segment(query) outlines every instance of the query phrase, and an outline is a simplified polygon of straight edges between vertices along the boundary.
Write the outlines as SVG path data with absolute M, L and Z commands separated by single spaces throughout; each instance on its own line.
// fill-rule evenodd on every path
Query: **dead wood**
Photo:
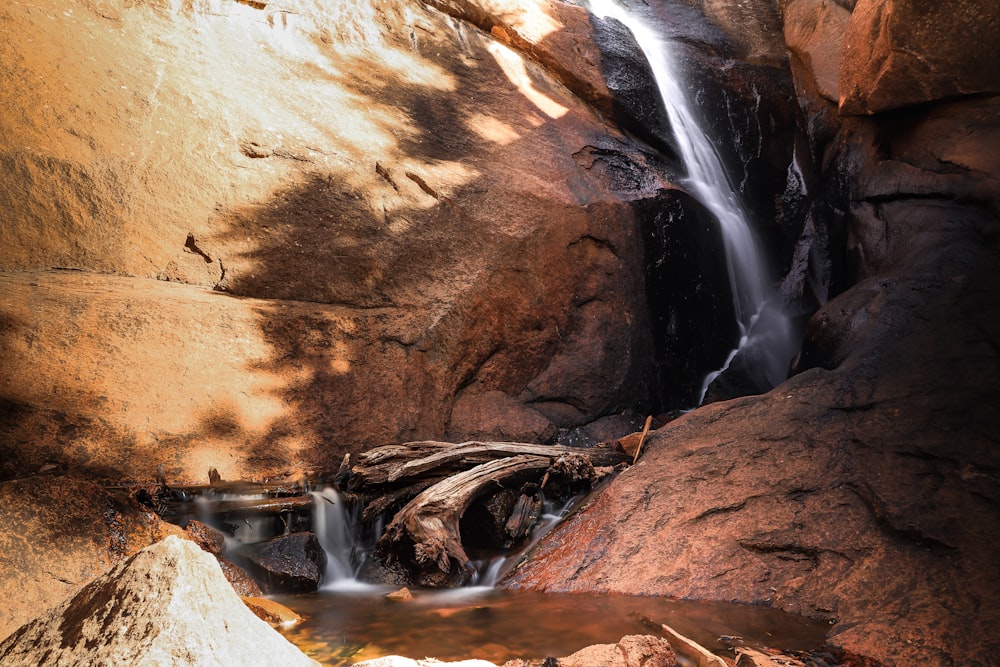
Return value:
M 425 441 L 381 447 L 360 455 L 358 463 L 352 466 L 346 484 L 351 490 L 366 492 L 372 487 L 397 484 L 417 478 L 442 478 L 488 461 L 518 455 L 533 455 L 554 458 L 569 454 L 585 454 L 595 466 L 612 466 L 628 460 L 627 456 L 608 447 L 578 448 L 509 442 L 483 442 L 473 441 L 456 444 L 431 441 Z
M 459 572 L 471 574 L 473 568 L 461 542 L 459 521 L 473 501 L 503 486 L 539 476 L 551 465 L 550 456 L 526 455 L 521 454 L 487 462 L 451 476 L 422 492 L 403 508 L 394 518 L 379 541 L 378 548 L 387 555 L 413 554 L 413 562 L 421 569 L 436 567 L 443 574 L 454 575 L 453 563 Z

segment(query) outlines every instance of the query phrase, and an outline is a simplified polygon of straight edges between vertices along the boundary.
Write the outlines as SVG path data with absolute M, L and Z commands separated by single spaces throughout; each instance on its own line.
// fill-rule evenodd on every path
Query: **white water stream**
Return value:
M 588 0 L 590 11 L 599 18 L 614 18 L 630 30 L 649 63 L 688 175 L 684 183 L 692 196 L 716 218 L 720 228 L 734 311 L 740 334 L 739 344 L 731 352 L 722 368 L 704 378 L 698 402 L 702 402 L 710 384 L 742 353 L 748 356 L 751 379 L 764 390 L 775 386 L 786 378 L 788 365 L 795 350 L 790 322 L 769 282 L 765 262 L 744 210 L 725 170 L 722 159 L 701 127 L 676 74 L 670 44 L 650 26 L 614 0 Z

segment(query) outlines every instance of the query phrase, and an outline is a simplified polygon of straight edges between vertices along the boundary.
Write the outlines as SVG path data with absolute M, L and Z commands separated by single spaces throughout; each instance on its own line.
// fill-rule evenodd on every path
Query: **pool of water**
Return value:
M 415 658 L 432 657 L 447 661 L 476 657 L 500 664 L 512 658 L 538 659 L 565 656 L 594 643 L 614 643 L 628 634 L 659 634 L 659 624 L 667 624 L 713 651 L 725 654 L 734 646 L 774 647 L 789 651 L 811 651 L 821 648 L 828 625 L 766 608 L 737 605 L 609 595 L 560 595 L 478 588 L 443 591 L 415 591 L 412 601 L 391 601 L 384 596 L 390 589 L 370 587 L 359 590 L 323 591 L 315 594 L 275 596 L 277 600 L 305 617 L 305 621 L 282 634 L 323 665 L 338 667 L 390 654 Z

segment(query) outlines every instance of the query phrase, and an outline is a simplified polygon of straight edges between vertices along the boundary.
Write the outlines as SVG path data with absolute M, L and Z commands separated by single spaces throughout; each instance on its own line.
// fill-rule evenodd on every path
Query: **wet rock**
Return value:
M 912 105 L 950 99 L 958 96 L 1000 93 L 1000 74 L 992 65 L 996 55 L 995 45 L 1000 41 L 1000 6 L 991 0 L 965 0 L 937 5 L 905 0 L 860 0 L 855 7 L 844 39 L 840 67 L 840 111 L 844 114 L 873 114 Z
M 194 520 L 190 520 L 185 528 L 185 531 L 191 540 L 206 551 L 217 557 L 223 556 L 225 552 L 225 535 L 220 531 L 200 521 Z
M 249 546 L 245 554 L 248 561 L 248 566 L 263 583 L 268 592 L 309 592 L 317 589 L 322 579 L 326 564 L 326 556 L 314 533 L 304 532 L 277 537 L 263 543 Z
M 242 602 L 259 618 L 275 628 L 282 628 L 294 625 L 302 621 L 302 617 L 287 607 L 273 600 L 257 596 L 251 596 L 241 595 Z
M 0 660 L 6 665 L 73 664 L 120 664 L 124 662 L 161 665 L 217 665 L 254 664 L 317 665 L 249 610 L 225 580 L 213 558 L 191 542 L 172 536 L 143 550 L 88 585 L 67 602 L 20 628 L 0 645 Z
M 127 497 L 112 495 L 96 484 L 67 477 L 37 476 L 0 484 L 0 638 L 5 637 L 19 626 L 75 594 L 80 588 L 138 551 L 168 535 L 182 532 L 179 528 L 166 523 Z
M 386 595 L 387 599 L 395 601 L 408 601 L 413 599 L 413 596 L 408 587 L 404 587 Z

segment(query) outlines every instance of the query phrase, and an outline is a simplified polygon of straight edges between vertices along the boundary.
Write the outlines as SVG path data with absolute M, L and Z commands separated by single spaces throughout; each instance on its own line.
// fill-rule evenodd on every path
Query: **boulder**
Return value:
M 617 644 L 593 645 L 585 648 L 569 656 L 557 659 L 556 664 L 560 667 L 677 667 L 679 663 L 670 644 L 665 638 L 648 635 L 631 635 L 622 638 Z
M 141 551 L 82 589 L 70 600 L 22 627 L 0 645 L 0 662 L 12 666 L 50 664 L 126 664 L 167 666 L 254 665 L 318 665 L 254 615 L 228 585 L 214 559 L 194 544 L 172 535 Z
M 284 592 L 290 593 L 315 591 L 321 582 L 326 565 L 326 555 L 315 534 L 307 531 L 280 536 L 259 544 L 249 545 L 245 552 L 249 567 L 270 593 Z
M 839 101 L 839 87 L 841 48 L 851 15 L 851 11 L 835 3 L 822 0 L 785 0 L 783 9 L 784 25 L 784 36 L 792 61 L 792 70 L 796 75 L 798 85 L 801 90 L 815 90 L 822 98 L 835 103 Z
M 26 622 L 77 593 L 82 586 L 116 566 L 141 549 L 171 534 L 182 533 L 179 528 L 165 523 L 137 503 L 124 496 L 110 494 L 97 484 L 68 477 L 37 476 L 0 484 L 0 639 L 4 637 Z
M 850 19 L 842 47 L 839 78 L 840 110 L 841 114 L 874 114 L 913 105 L 945 100 L 962 96 L 1000 93 L 1000 75 L 995 66 L 996 46 L 1000 41 L 1000 6 L 992 0 L 959 0 L 955 2 L 934 4 L 912 0 L 858 0 Z
M 718 403 L 695 410 L 650 434 L 639 463 L 612 481 L 593 503 L 547 535 L 527 563 L 513 573 L 505 585 L 553 591 L 592 591 L 734 601 L 769 605 L 830 621 L 829 642 L 843 650 L 888 664 L 985 665 L 1000 648 L 991 630 L 1000 622 L 1000 567 L 988 537 L 1000 530 L 1000 500 L 992 460 L 1000 414 L 989 408 L 1000 394 L 1000 313 L 994 296 L 1000 288 L 997 219 L 980 208 L 943 201 L 909 200 L 881 207 L 879 222 L 894 239 L 892 254 L 877 264 L 877 273 L 828 303 L 812 321 L 809 333 L 815 365 L 763 396 Z

